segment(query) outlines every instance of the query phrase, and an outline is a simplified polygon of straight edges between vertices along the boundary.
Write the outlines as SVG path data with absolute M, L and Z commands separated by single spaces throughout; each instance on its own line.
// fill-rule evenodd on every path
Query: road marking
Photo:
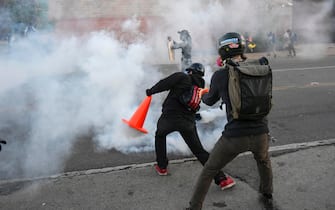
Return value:
M 317 82 L 317 85 L 314 81 L 314 83 L 310 83 L 305 85 L 297 86 L 293 85 L 287 86 L 283 86 L 273 87 L 274 92 L 275 91 L 282 90 L 286 90 L 296 88 L 305 89 L 303 88 L 308 88 L 325 87 L 330 87 L 335 86 L 335 83 L 333 82 L 325 83 L 321 83 Z
M 326 139 L 328 140 L 323 140 L 308 142 L 300 143 L 296 143 L 284 145 L 277 146 L 271 147 L 269 149 L 270 152 L 274 152 L 281 151 L 303 149 L 320 146 L 330 145 L 335 144 L 335 139 Z
M 315 67 L 310 67 L 296 68 L 292 68 L 278 69 L 274 69 L 271 71 L 275 72 L 279 72 L 294 71 L 312 70 L 321 70 L 334 69 L 335 71 L 335 66 L 317 66 Z
M 0 185 L 5 184 L 19 182 L 28 182 L 42 180 L 53 179 L 64 178 L 68 178 L 76 176 L 89 175 L 104 173 L 114 172 L 115 171 L 130 170 L 147 167 L 152 166 L 157 162 L 148 162 L 150 163 L 137 164 L 133 164 L 113 167 L 109 167 L 98 169 L 92 169 L 81 171 L 75 171 L 58 174 L 47 176 L 30 178 L 14 179 L 4 180 L 0 180 Z M 290 152 L 294 152 L 301 149 L 305 149 L 314 147 L 330 145 L 335 145 L 335 139 L 327 139 L 325 140 L 321 140 L 309 142 L 300 143 L 296 143 L 284 145 L 270 147 L 269 150 L 271 152 L 278 152 L 282 151 L 283 152 L 287 151 Z M 192 161 L 196 161 L 198 160 L 194 157 L 190 158 L 186 158 L 175 160 L 168 161 L 171 164 L 179 164 Z M 240 156 L 251 155 L 251 152 L 246 152 L 239 155 Z

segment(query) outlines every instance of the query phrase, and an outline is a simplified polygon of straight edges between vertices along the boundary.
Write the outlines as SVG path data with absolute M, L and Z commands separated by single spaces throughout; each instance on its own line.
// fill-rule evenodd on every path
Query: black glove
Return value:
M 8 143 L 4 140 L 0 139 L 0 152 L 1 150 L 1 144 L 5 144 Z
M 260 65 L 268 65 L 269 63 L 267 58 L 265 57 L 261 57 L 259 60 Z
M 150 89 L 146 89 L 146 94 L 147 96 L 151 96 L 152 94 Z
M 196 121 L 200 121 L 202 118 L 201 114 L 200 113 L 196 113 L 195 115 L 195 119 Z
M 224 104 L 225 103 L 221 102 L 219 107 L 222 111 L 223 110 L 223 106 Z

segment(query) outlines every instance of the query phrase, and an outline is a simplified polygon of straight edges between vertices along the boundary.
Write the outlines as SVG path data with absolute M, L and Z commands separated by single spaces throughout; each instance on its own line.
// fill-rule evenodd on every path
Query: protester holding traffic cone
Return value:
M 186 74 L 182 72 L 176 72 L 161 80 L 152 87 L 146 90 L 147 96 L 165 91 L 169 91 L 169 92 L 162 106 L 162 113 L 157 123 L 157 129 L 155 135 L 155 145 L 156 159 L 157 163 L 154 168 L 159 175 L 167 175 L 168 173 L 167 169 L 168 163 L 166 144 L 166 136 L 175 131 L 179 132 L 190 149 L 203 166 L 208 159 L 209 154 L 203 147 L 200 141 L 197 131 L 195 120 L 196 111 L 185 106 L 181 101 L 181 96 L 185 92 L 190 90 L 194 85 L 200 88 L 204 88 L 205 82 L 203 78 L 205 71 L 204 66 L 199 63 L 194 63 L 186 69 Z M 233 186 L 235 183 L 231 178 L 227 176 L 221 171 L 214 178 L 216 184 L 220 186 L 223 189 Z M 209 89 L 203 89 L 199 93 L 199 97 Z
M 133 115 L 129 121 L 124 119 L 121 119 L 131 127 L 134 128 L 139 131 L 144 133 L 148 133 L 149 132 L 145 129 L 143 127 L 144 122 L 150 105 L 152 97 L 151 96 L 147 96 L 140 105 Z

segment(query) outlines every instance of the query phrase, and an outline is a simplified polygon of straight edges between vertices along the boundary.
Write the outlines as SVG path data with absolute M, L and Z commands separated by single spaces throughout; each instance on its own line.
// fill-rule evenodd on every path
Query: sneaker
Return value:
M 274 203 L 273 199 L 272 194 L 263 194 L 260 198 L 261 203 L 265 210 L 275 210 L 279 209 L 274 205 Z
M 271 193 L 263 193 L 263 196 L 267 199 L 272 199 L 273 197 Z
M 223 179 L 220 183 L 221 190 L 224 190 L 232 187 L 236 184 L 234 180 L 229 176 L 226 176 L 226 179 Z
M 156 171 L 158 174 L 158 175 L 162 176 L 166 176 L 168 174 L 167 169 L 163 169 L 161 168 L 156 164 L 155 163 L 154 167 Z

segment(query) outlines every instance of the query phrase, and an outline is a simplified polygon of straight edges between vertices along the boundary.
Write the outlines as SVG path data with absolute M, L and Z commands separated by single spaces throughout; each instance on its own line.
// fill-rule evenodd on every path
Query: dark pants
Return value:
M 194 116 L 174 115 L 164 115 L 164 114 L 160 116 L 157 124 L 157 128 L 155 136 L 155 143 L 156 159 L 157 163 L 160 168 L 166 168 L 168 164 L 167 152 L 166 147 L 166 136 L 171 133 L 175 131 L 179 132 L 188 146 L 191 151 L 196 157 L 202 165 L 206 165 L 205 164 L 209 157 L 209 153 L 204 149 L 201 143 L 198 135 Z M 225 174 L 219 170 L 213 177 L 216 184 L 219 184 L 221 180 L 225 178 Z
M 290 43 L 288 46 L 288 51 L 290 56 L 296 56 L 296 53 L 295 48 L 293 43 Z
M 248 151 L 252 152 L 257 163 L 258 171 L 260 178 L 260 187 L 259 189 L 260 193 L 265 193 L 272 194 L 273 190 L 272 178 L 272 169 L 270 160 L 268 152 L 269 144 L 269 138 L 267 134 L 263 134 L 259 135 L 253 135 L 241 137 L 229 138 L 222 136 L 215 145 L 208 160 L 203 169 L 198 179 L 190 202 L 190 206 L 192 210 L 198 210 L 202 208 L 202 205 L 211 183 L 212 179 L 216 173 L 232 160 L 239 154 Z

